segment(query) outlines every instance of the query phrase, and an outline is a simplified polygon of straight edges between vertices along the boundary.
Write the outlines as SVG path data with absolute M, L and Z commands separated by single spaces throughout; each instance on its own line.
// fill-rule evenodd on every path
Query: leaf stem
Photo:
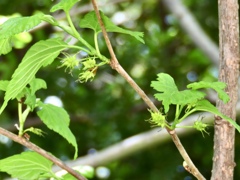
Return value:
M 181 122 L 182 118 L 179 119 L 179 117 L 181 113 L 184 106 L 178 104 L 176 105 L 176 109 L 175 118 L 173 124 L 171 125 L 172 129 L 175 129 L 177 124 L 179 124 Z
M 22 103 L 20 102 L 18 102 L 18 110 L 19 124 L 19 130 L 18 128 L 19 131 L 18 133 L 20 137 L 21 136 L 23 135 L 23 126 L 24 122 L 23 124 L 22 110 Z
M 57 25 L 61 28 L 77 39 L 85 46 L 90 50 L 91 51 L 89 51 L 84 48 L 78 47 L 78 49 L 80 49 L 86 52 L 91 55 L 97 54 L 98 58 L 107 63 L 109 63 L 109 59 L 104 56 L 100 53 L 97 41 L 97 37 L 96 36 L 98 35 L 94 35 L 95 47 L 96 49 L 93 48 L 88 42 L 83 39 L 77 31 L 74 25 L 70 16 L 70 14 L 69 12 L 65 12 L 66 14 L 67 20 L 71 28 L 71 31 L 65 27 L 60 25 Z M 77 48 L 76 46 L 72 46 L 72 47 Z
M 95 31 L 94 36 L 94 38 L 95 48 L 97 52 L 98 56 L 101 56 L 101 54 L 99 50 L 98 41 L 98 35 Z
M 72 35 L 76 38 L 84 45 L 93 53 L 97 52 L 96 51 L 88 42 L 83 39 L 77 31 L 74 25 L 70 16 L 70 13 L 69 12 L 65 12 L 66 14 L 67 20 L 70 26 L 73 33 L 69 33 Z
M 178 120 L 176 124 L 175 123 L 174 121 L 175 126 L 179 123 L 180 123 L 190 115 L 197 110 L 195 109 L 193 109 L 191 110 L 186 113 L 179 119 Z
M 80 35 L 77 31 L 73 23 L 69 12 L 67 11 L 65 11 L 67 19 L 68 22 L 73 32 L 74 37 L 79 38 L 80 36 Z
M 181 112 L 181 108 L 182 109 L 178 103 L 176 106 L 176 109 L 174 122 L 177 121 Z
M 175 128 L 193 128 L 193 126 L 178 126 Z
M 28 115 L 31 110 L 31 109 L 28 105 L 27 107 L 24 111 L 23 113 L 22 110 L 22 103 L 20 102 L 18 102 L 18 108 L 19 124 L 19 136 L 22 136 L 24 133 L 24 126 L 26 119 Z

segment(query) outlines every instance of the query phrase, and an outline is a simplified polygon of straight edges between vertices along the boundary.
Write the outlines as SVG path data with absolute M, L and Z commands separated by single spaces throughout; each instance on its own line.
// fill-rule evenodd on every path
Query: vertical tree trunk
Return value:
M 238 87 L 239 65 L 239 30 L 238 7 L 238 0 L 218 0 L 219 14 L 219 48 L 220 56 L 219 77 L 219 81 L 225 82 L 227 85 L 226 91 L 230 97 L 230 101 L 226 104 L 221 103 L 223 102 L 218 102 L 217 105 L 220 111 L 224 114 L 234 119 L 236 118 L 236 105 L 238 98 Z M 229 180 L 233 179 L 234 167 L 235 167 L 234 156 L 234 152 L 235 130 L 229 123 L 218 117 L 216 117 L 215 120 L 214 147 L 213 165 L 212 174 L 211 180 Z

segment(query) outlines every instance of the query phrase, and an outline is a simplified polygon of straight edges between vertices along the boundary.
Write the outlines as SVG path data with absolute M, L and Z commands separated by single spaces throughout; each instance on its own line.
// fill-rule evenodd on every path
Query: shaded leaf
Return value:
M 54 12 L 58 10 L 64 10 L 66 12 L 70 10 L 76 3 L 80 1 L 81 0 L 61 0 L 58 4 L 54 5 L 50 10 L 50 12 Z
M 119 27 L 114 24 L 111 20 L 100 11 L 101 16 L 107 32 L 116 32 L 130 35 L 134 37 L 141 42 L 144 43 L 143 36 L 143 32 L 139 32 L 127 30 Z M 83 18 L 80 22 L 79 26 L 82 28 L 89 28 L 95 31 L 95 33 L 99 33 L 101 32 L 101 28 L 98 22 L 96 14 L 94 11 L 91 11 L 83 17 Z
M 70 120 L 69 116 L 65 110 L 63 108 L 55 106 L 51 104 L 46 104 L 40 103 L 40 108 L 42 109 L 37 112 L 37 113 L 41 120 L 46 124 L 48 128 L 56 132 L 62 136 L 71 144 L 75 147 L 75 153 L 74 158 L 76 158 L 78 153 L 78 149 L 76 140 L 74 136 L 69 128 L 69 124 Z
M 31 95 L 34 95 L 37 90 L 42 89 L 46 89 L 47 87 L 46 83 L 43 79 L 37 78 L 35 78 L 29 83 L 31 91 Z
M 29 83 L 35 78 L 35 75 L 40 68 L 47 65 L 52 63 L 54 59 L 58 56 L 61 51 L 67 47 L 67 44 L 61 40 L 57 38 L 53 39 L 49 39 L 45 41 L 40 41 L 33 45 L 25 55 L 22 61 L 19 65 L 17 69 L 15 71 L 5 93 L 4 102 L 0 110 L 0 115 L 7 105 L 8 101 L 17 97 L 18 94 L 22 92 L 22 91 L 26 86 Z
M 0 160 L 0 171 L 9 173 L 13 178 L 26 179 L 38 179 L 42 177 L 52 177 L 53 172 L 52 172 L 51 168 L 53 163 L 47 159 L 40 155 L 35 152 L 23 152 L 22 154 L 16 155 Z
M 222 82 L 207 82 L 202 81 L 198 82 L 195 82 L 188 85 L 187 88 L 192 88 L 194 90 L 204 88 L 211 88 L 215 90 L 218 94 L 218 97 L 225 103 L 227 103 L 230 99 L 228 95 L 224 90 L 226 88 L 226 84 Z
M 37 14 L 32 16 L 26 17 L 19 17 L 11 18 L 5 22 L 0 26 L 0 39 L 4 39 L 9 38 L 14 35 L 23 32 L 27 31 L 31 29 L 41 23 L 41 18 L 44 14 L 40 13 L 42 14 Z
M 25 101 L 24 100 L 24 104 L 28 105 L 31 109 L 31 111 L 33 111 L 35 107 L 36 103 L 36 96 L 35 94 L 31 94 L 31 92 L 30 88 L 26 87 L 25 87 L 23 91 L 21 91 L 23 92 L 19 94 L 17 98 L 20 98 L 24 97 Z

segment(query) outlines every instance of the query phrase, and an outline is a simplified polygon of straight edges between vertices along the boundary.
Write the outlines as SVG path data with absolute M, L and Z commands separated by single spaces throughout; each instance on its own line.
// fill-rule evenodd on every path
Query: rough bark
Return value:
M 232 119 L 236 119 L 236 106 L 238 98 L 238 87 L 239 65 L 239 35 L 238 4 L 238 0 L 218 0 L 219 14 L 219 42 L 220 54 L 219 77 L 219 81 L 225 82 L 227 85 L 226 91 L 230 97 L 230 101 L 226 104 L 220 101 L 217 104 L 220 111 L 224 114 L 232 118 Z M 234 167 L 235 167 L 234 156 L 234 152 L 235 130 L 230 124 L 223 119 L 216 117 L 215 120 L 214 147 L 213 165 L 212 174 L 211 180 L 229 180 L 233 179 Z

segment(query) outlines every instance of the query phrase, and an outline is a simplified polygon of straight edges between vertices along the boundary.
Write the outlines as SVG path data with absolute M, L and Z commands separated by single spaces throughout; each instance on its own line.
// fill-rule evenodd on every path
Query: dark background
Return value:
M 188 36 L 180 27 L 177 21 L 159 0 L 132 0 L 101 8 L 109 18 L 120 12 L 128 12 L 128 19 L 120 26 L 144 33 L 145 44 L 140 43 L 132 37 L 122 34 L 110 33 L 110 37 L 119 61 L 125 69 L 151 98 L 155 92 L 150 86 L 151 81 L 156 79 L 156 74 L 162 72 L 169 73 L 174 79 L 180 89 L 185 89 L 187 84 L 193 81 L 208 80 L 217 80 L 217 68 L 211 62 L 208 57 L 204 55 L 200 49 L 196 47 Z M 37 73 L 37 77 L 45 79 L 49 89 L 40 91 L 36 94 L 43 100 L 50 95 L 58 96 L 62 100 L 64 107 L 72 117 L 70 128 L 77 139 L 79 146 L 79 156 L 85 156 L 91 148 L 100 150 L 112 145 L 126 138 L 151 129 L 150 124 L 145 120 L 149 119 L 150 115 L 145 104 L 119 75 L 107 65 L 99 69 L 94 81 L 82 84 L 76 81 L 76 75 L 71 76 L 62 69 L 56 68 L 60 65 L 59 58 L 51 65 Z M 121 160 L 106 165 L 112 173 L 108 179 L 119 180 L 133 179 L 144 180 L 166 180 L 195 179 L 182 168 L 182 159 L 172 141 L 155 145 Z M 210 127 L 204 138 L 200 132 L 181 137 L 182 142 L 193 161 L 206 178 L 209 179 L 211 175 L 213 147 L 213 128 Z M 214 42 L 218 45 L 218 23 L 217 0 L 203 0 L 199 1 L 189 0 L 183 0 L 184 4 L 189 8 L 204 30 Z M 73 157 L 74 149 L 63 138 L 47 129 L 36 117 L 34 111 L 30 116 L 27 124 L 33 123 L 35 127 L 43 129 L 47 134 L 44 138 L 31 134 L 31 141 L 64 160 L 68 160 Z M 20 49 L 15 49 L 5 56 L 0 56 L 0 79 L 10 79 L 11 75 L 30 46 L 39 40 L 50 38 L 57 30 L 49 26 L 45 26 L 31 32 L 32 41 Z M 0 0 L 0 15 L 10 15 L 17 13 L 27 17 L 38 11 L 48 14 L 51 7 L 57 1 L 43 0 L 32 1 L 28 0 L 23 1 L 13 0 Z M 12 101 L 1 116 L 0 126 L 5 127 L 16 133 L 14 126 L 17 120 L 17 102 Z M 22 152 L 25 148 L 13 142 L 8 144 L 0 143 L 0 159 Z M 239 153 L 240 149 L 239 141 L 240 137 L 237 132 L 236 145 L 236 164 L 235 179 L 240 179 L 240 173 L 239 169 L 240 159 Z M 93 34 L 91 30 L 79 30 L 85 39 L 92 42 Z M 73 15 L 74 23 L 78 24 L 85 13 Z M 109 55 L 103 41 L 100 45 L 101 52 L 109 58 Z M 75 8 L 83 7 L 90 1 L 82 0 Z M 168 119 L 173 119 L 173 114 L 169 113 Z M 1 93 L 0 102 L 3 102 L 3 93 Z M 2 173 L 0 179 L 4 178 L 6 174 Z M 53 16 L 58 17 L 59 12 Z M 189 74 L 193 79 L 188 78 Z M 135 15 L 135 20 L 131 15 Z

